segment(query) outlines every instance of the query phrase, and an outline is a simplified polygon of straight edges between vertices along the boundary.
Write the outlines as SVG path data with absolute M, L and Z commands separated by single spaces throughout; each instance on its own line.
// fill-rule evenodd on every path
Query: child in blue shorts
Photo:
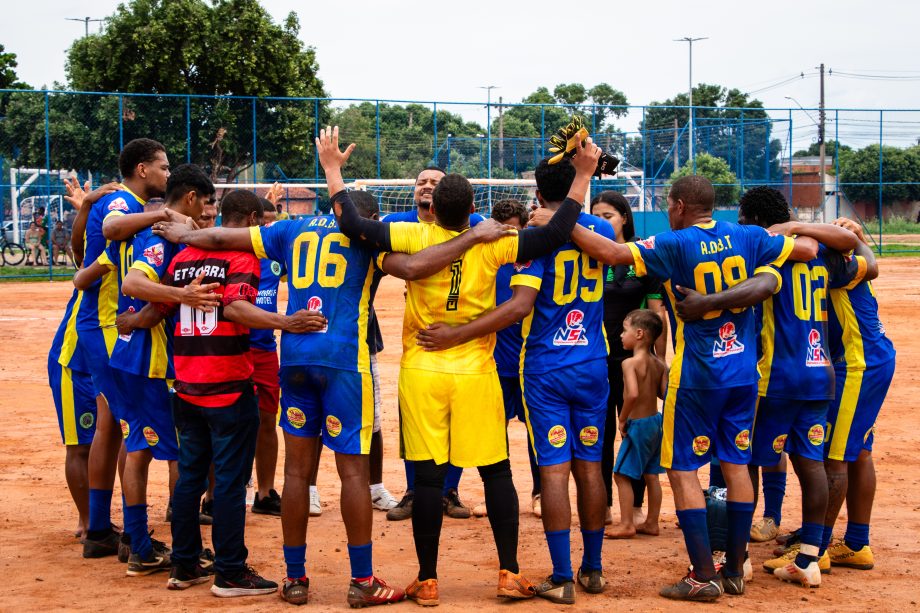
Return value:
M 625 319 L 621 337 L 624 348 L 633 351 L 633 356 L 623 361 L 624 401 L 618 424 L 622 439 L 614 467 L 614 478 L 617 486 L 620 511 L 620 522 L 610 527 L 605 533 L 606 538 L 633 538 L 637 532 L 657 536 L 659 532 L 658 520 L 661 506 L 662 494 L 658 475 L 663 472 L 660 465 L 660 452 L 662 436 L 662 416 L 658 411 L 658 398 L 663 398 L 668 385 L 668 367 L 663 360 L 653 354 L 651 349 L 664 328 L 660 316 L 646 308 L 630 312 Z M 633 508 L 634 500 L 632 480 L 645 479 L 648 493 L 648 512 L 645 522 L 636 526 L 633 521 Z

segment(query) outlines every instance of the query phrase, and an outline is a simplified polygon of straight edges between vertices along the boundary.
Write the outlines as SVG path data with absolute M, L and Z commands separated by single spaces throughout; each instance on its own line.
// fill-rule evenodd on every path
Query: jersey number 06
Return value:
M 316 280 L 323 288 L 335 288 L 341 286 L 345 278 L 347 262 L 344 254 L 332 251 L 333 246 L 349 247 L 350 241 L 347 237 L 339 233 L 327 234 L 324 239 L 314 232 L 306 232 L 299 235 L 293 243 L 292 272 L 292 286 L 298 289 L 309 288 Z

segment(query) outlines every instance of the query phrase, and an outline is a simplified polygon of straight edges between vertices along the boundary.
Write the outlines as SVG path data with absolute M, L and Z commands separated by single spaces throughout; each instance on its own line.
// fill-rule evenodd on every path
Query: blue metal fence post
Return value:
M 835 218 L 840 216 L 840 168 L 839 164 L 840 160 L 839 151 L 839 110 L 835 110 L 835 149 L 834 153 L 835 163 Z
M 541 158 L 546 156 L 545 155 L 545 106 L 541 104 Z
M 793 137 L 793 128 L 792 109 L 788 109 L 788 119 L 789 123 L 788 136 L 788 146 L 789 148 L 787 156 L 788 168 L 788 178 L 787 180 L 789 192 L 788 203 L 795 210 L 795 204 L 793 196 L 792 169 Z
M 318 138 L 320 129 L 319 125 L 320 121 L 319 112 L 320 111 L 319 104 L 319 100 L 318 98 L 314 100 L 314 138 Z M 318 155 L 314 149 L 315 167 L 315 173 L 314 177 L 316 181 L 319 181 L 319 164 Z
M 252 155 L 253 177 L 253 183 L 258 183 L 257 174 L 257 128 L 256 111 L 257 99 L 253 96 L 251 104 L 252 138 Z
M 375 110 L 375 127 L 376 149 L 376 175 L 379 180 L 381 177 L 381 158 L 380 135 L 380 105 L 379 100 L 377 100 Z
M 191 164 L 191 115 L 190 96 L 186 95 L 186 131 L 187 163 Z
M 883 178 L 883 111 L 879 110 L 879 171 L 878 175 L 879 185 L 878 208 L 879 239 L 878 246 L 880 256 L 883 250 L 883 238 L 882 234 L 883 214 L 883 191 L 884 187 Z
M 119 151 L 124 148 L 123 121 L 123 96 L 119 95 L 118 100 L 118 116 L 119 138 Z
M 48 240 L 47 251 L 49 281 L 53 281 L 53 250 L 51 236 L 51 185 L 50 172 L 51 168 L 50 153 L 50 104 L 48 91 L 46 91 L 44 97 L 44 117 L 45 139 L 45 166 L 46 174 L 45 178 L 47 201 L 46 214 L 47 222 L 46 235 Z M 32 264 L 38 264 L 34 260 Z M 33 209 L 33 218 L 34 216 L 34 207 Z
M 487 115 L 487 163 L 488 167 L 487 172 L 487 178 L 492 179 L 491 156 L 492 147 L 491 140 L 491 89 L 488 90 Z M 489 190 L 489 194 L 491 194 L 491 184 Z M 491 198 L 490 200 L 490 206 L 491 204 Z
M 745 128 L 744 109 L 741 110 L 740 139 L 739 169 L 740 173 L 739 178 L 741 191 L 744 192 L 745 176 L 745 152 L 744 148 L 745 138 Z
M 688 129 L 688 145 L 691 159 L 692 173 L 696 174 L 696 169 L 694 147 L 693 145 L 695 141 L 694 126 L 694 122 L 693 120 L 695 116 L 694 107 L 690 106 L 689 108 L 690 118 Z
M 437 160 L 438 146 L 438 130 L 437 107 L 437 102 L 433 102 L 433 152 L 432 156 L 434 165 L 439 165 Z

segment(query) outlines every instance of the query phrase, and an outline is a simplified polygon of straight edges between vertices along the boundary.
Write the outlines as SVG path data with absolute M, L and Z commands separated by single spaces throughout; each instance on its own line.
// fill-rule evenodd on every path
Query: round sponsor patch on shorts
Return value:
M 808 435 L 808 439 L 811 444 L 815 446 L 821 445 L 824 441 L 825 435 L 824 427 L 820 424 L 816 424 L 809 428 Z
M 566 443 L 567 437 L 567 433 L 565 429 L 562 425 L 555 425 L 549 431 L 547 437 L 549 442 L 553 447 L 558 448 L 562 447 Z
M 280 276 L 281 272 L 281 265 L 280 263 L 276 261 L 272 261 L 270 267 L 272 273 L 277 276 Z
M 692 445 L 693 451 L 696 455 L 701 456 L 705 454 L 709 450 L 710 446 L 710 441 L 709 437 L 705 436 L 698 436 L 693 439 Z
M 773 451 L 778 454 L 782 453 L 784 449 L 787 438 L 787 434 L 781 434 L 774 439 L 772 445 Z
M 151 446 L 156 446 L 159 441 L 159 437 L 155 430 L 151 426 L 146 426 L 143 430 L 143 435 L 147 442 Z
M 130 425 L 125 420 L 121 419 L 119 421 L 123 437 L 125 439 L 129 436 L 130 432 Z
M 750 446 L 750 432 L 747 428 L 739 432 L 736 436 L 734 441 L 736 446 L 739 450 L 746 451 Z
M 286 414 L 287 419 L 291 426 L 298 429 L 302 428 L 304 425 L 306 420 L 304 412 L 297 408 L 292 407 L 287 409 Z
M 94 415 L 90 412 L 86 412 L 81 414 L 79 419 L 79 423 L 82 428 L 87 429 L 91 428 L 94 423 Z
M 580 431 L 579 438 L 584 445 L 589 447 L 595 445 L 598 441 L 599 435 L 597 427 L 591 426 L 586 426 Z
M 341 433 L 342 429 L 342 424 L 340 420 L 336 417 L 332 415 L 328 415 L 326 419 L 326 429 L 329 434 L 333 437 L 337 437 Z

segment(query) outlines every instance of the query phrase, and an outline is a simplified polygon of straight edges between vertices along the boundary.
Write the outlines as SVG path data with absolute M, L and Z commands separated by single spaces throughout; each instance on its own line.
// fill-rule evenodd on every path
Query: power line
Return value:
M 903 75 L 881 74 L 860 73 L 843 71 L 832 71 L 828 74 L 832 76 L 839 76 L 847 78 L 868 80 L 891 81 L 916 81 L 920 80 L 920 74 L 914 75 Z

